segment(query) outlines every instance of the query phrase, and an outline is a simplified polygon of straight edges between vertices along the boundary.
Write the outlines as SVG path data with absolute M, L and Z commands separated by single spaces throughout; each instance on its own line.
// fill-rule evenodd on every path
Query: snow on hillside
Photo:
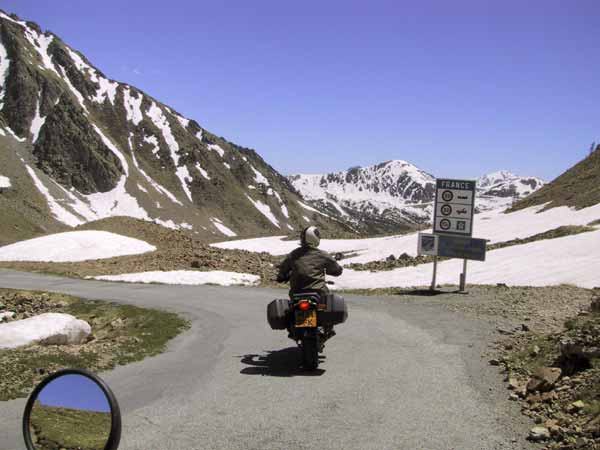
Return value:
M 571 283 L 586 287 L 600 285 L 600 230 L 581 234 L 509 247 L 488 252 L 486 263 L 470 262 L 469 283 L 498 283 L 536 285 Z M 475 215 L 474 237 L 489 239 L 491 243 L 503 242 L 518 238 L 524 238 L 566 225 L 586 225 L 600 218 L 600 204 L 577 211 L 565 206 L 538 213 L 544 206 L 537 206 L 507 214 L 495 211 Z M 357 255 L 342 259 L 342 264 L 361 263 L 384 259 L 391 254 L 398 256 L 404 253 L 414 256 L 417 252 L 417 232 L 405 235 L 365 239 L 322 240 L 320 248 L 331 253 L 346 252 Z M 426 285 L 431 279 L 431 264 L 389 271 L 375 272 L 346 270 L 336 284 L 338 288 L 359 288 Z M 288 241 L 282 236 L 222 242 L 213 245 L 220 248 L 239 249 L 260 252 L 265 251 L 275 255 L 287 254 L 298 246 L 298 241 Z M 457 283 L 462 261 L 452 260 L 440 264 L 440 283 Z
M 485 262 L 468 261 L 467 282 L 473 284 L 492 284 L 501 283 L 518 286 L 543 286 L 565 284 L 572 284 L 590 289 L 600 284 L 600 230 L 549 240 L 538 241 L 522 245 L 508 247 L 489 252 Z M 341 277 L 335 279 L 333 289 L 350 289 L 384 287 L 400 287 L 427 286 L 431 283 L 433 263 L 417 266 L 377 272 L 345 270 Z M 454 259 L 438 263 L 437 284 L 458 284 L 459 275 L 462 271 L 462 260 Z
M 164 271 L 146 272 L 107 276 L 92 277 L 97 280 L 108 281 L 118 281 L 136 283 L 157 283 L 168 284 L 191 285 L 198 285 L 211 284 L 224 286 L 241 285 L 256 285 L 261 277 L 252 274 L 222 271 L 192 271 L 180 270 L 178 271 Z
M 554 208 L 541 213 L 536 213 L 542 209 L 544 205 L 533 207 L 508 214 L 497 211 L 492 211 L 475 215 L 474 222 L 474 237 L 489 239 L 491 243 L 503 242 L 518 238 L 524 238 L 565 225 L 585 225 L 600 218 L 600 205 L 576 211 L 567 207 Z M 403 253 L 415 256 L 417 251 L 417 233 L 402 235 L 363 239 L 339 239 L 335 240 L 323 239 L 320 248 L 332 253 L 339 252 L 351 252 L 359 255 L 343 259 L 343 264 L 356 263 L 363 263 L 383 259 L 392 254 L 398 256 Z M 276 255 L 286 254 L 298 246 L 298 241 L 287 241 L 283 235 L 270 237 L 222 242 L 213 245 L 220 248 L 249 250 L 258 252 L 263 251 Z
M 0 261 L 27 261 L 50 262 L 74 262 L 95 259 L 101 259 L 119 256 L 139 254 L 154 251 L 155 247 L 143 241 L 104 231 L 72 231 L 45 236 L 15 243 L 0 248 Z

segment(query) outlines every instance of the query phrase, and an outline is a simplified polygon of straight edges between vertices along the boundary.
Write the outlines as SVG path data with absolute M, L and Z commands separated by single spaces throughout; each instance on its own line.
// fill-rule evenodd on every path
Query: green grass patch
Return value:
M 36 449 L 42 450 L 71 449 L 102 450 L 105 446 L 111 431 L 111 413 L 98 412 L 47 406 L 36 403 L 32 409 L 30 425 L 32 429 L 32 437 L 35 441 Z
M 174 313 L 96 300 L 85 300 L 60 294 L 51 294 L 23 291 L 13 291 L 4 297 L 0 296 L 0 301 L 8 304 L 8 310 L 17 310 L 24 305 L 36 309 L 33 313 L 28 309 L 17 314 L 35 315 L 44 312 L 57 312 L 70 314 L 89 323 L 92 328 L 92 334 L 89 341 L 80 345 L 52 345 L 44 346 L 35 344 L 19 348 L 0 350 L 0 400 L 7 400 L 27 396 L 35 384 L 49 373 L 65 368 L 84 368 L 96 373 L 162 353 L 166 347 L 167 342 L 189 327 L 189 322 Z M 0 295 L 7 290 L 1 289 Z

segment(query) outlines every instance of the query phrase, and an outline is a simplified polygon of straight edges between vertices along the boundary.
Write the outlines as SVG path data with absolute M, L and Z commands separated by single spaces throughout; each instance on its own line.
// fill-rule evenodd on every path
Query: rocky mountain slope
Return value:
M 0 11 L 0 206 L 4 214 L 0 226 L 2 244 L 41 233 L 59 230 L 110 217 L 123 216 L 152 221 L 171 228 L 186 230 L 208 240 L 215 240 L 238 236 L 285 234 L 299 229 L 309 223 L 316 224 L 331 234 L 352 233 L 351 229 L 341 220 L 306 203 L 286 179 L 265 162 L 254 150 L 239 146 L 202 128 L 196 121 L 184 117 L 171 108 L 133 86 L 109 79 L 80 53 L 49 32 L 43 32 L 37 24 Z
M 600 203 L 600 145 L 584 159 L 566 171 L 564 173 L 532 195 L 516 203 L 511 210 L 515 211 L 521 209 L 536 205 L 548 204 L 544 209 L 547 209 L 559 206 L 569 206 L 578 209 L 589 207 Z
M 393 232 L 402 231 L 417 224 L 426 224 L 431 220 L 432 206 L 435 193 L 435 177 L 406 161 L 395 160 L 367 167 L 357 167 L 338 172 L 318 175 L 293 175 L 288 177 L 293 186 L 306 198 L 311 200 L 332 213 L 336 212 L 351 221 L 374 232 Z M 520 177 L 501 170 L 477 179 L 478 193 L 476 204 L 478 211 L 509 207 L 515 199 L 520 199 L 539 189 L 545 183 L 537 177 Z

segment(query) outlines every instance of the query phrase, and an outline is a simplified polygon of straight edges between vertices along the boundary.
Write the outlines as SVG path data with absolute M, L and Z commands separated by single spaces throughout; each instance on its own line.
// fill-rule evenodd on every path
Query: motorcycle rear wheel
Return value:
M 318 347 L 318 336 L 314 335 L 316 336 L 303 337 L 301 344 L 302 356 L 302 364 L 305 370 L 316 370 L 319 364 Z

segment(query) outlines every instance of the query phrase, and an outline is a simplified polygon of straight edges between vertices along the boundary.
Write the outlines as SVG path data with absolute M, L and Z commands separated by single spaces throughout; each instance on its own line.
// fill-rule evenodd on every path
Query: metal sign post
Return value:
M 463 259 L 463 271 L 460 276 L 459 291 L 459 293 L 467 293 L 465 290 L 466 283 L 467 265 L 467 259 Z
M 434 255 L 433 274 L 431 289 L 435 289 L 437 273 L 437 257 L 442 256 L 463 258 L 463 268 L 459 281 L 459 292 L 465 293 L 467 270 L 467 259 L 485 260 L 485 241 L 478 239 L 472 239 L 473 221 L 475 206 L 476 182 L 472 180 L 436 179 L 436 192 L 434 206 L 433 229 L 434 236 L 437 236 Z M 418 248 L 421 252 L 421 242 Z M 420 234 L 419 241 L 423 239 Z

